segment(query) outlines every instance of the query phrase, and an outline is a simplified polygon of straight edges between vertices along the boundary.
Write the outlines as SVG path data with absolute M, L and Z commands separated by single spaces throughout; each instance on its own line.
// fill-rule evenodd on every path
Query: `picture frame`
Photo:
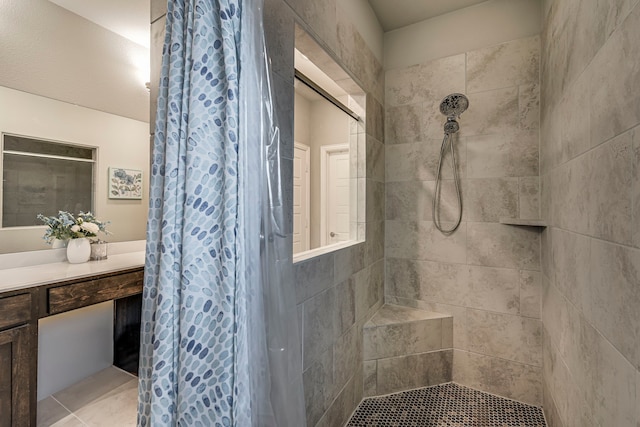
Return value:
M 109 199 L 121 199 L 138 200 L 142 199 L 142 192 L 143 174 L 142 170 L 131 169 L 115 167 L 109 167 L 108 174 L 108 194 Z

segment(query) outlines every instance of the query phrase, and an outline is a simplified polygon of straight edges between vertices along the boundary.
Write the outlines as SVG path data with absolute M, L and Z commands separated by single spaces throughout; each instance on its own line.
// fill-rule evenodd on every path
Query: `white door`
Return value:
M 321 245 L 329 244 L 349 240 L 350 236 L 349 229 L 350 194 L 350 169 L 349 146 L 345 144 L 321 147 L 321 207 L 322 211 L 321 220 Z
M 309 181 L 310 177 L 310 150 L 308 146 L 295 142 L 294 151 L 293 176 L 294 185 L 293 194 L 293 253 L 297 253 L 309 250 L 310 240 L 310 185 Z

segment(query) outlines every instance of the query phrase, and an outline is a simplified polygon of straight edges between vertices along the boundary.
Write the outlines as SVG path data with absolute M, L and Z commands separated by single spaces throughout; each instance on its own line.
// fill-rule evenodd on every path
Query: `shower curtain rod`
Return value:
M 360 120 L 359 116 L 337 99 L 297 69 L 295 69 L 294 77 L 310 88 L 337 107 L 357 121 L 361 121 Z

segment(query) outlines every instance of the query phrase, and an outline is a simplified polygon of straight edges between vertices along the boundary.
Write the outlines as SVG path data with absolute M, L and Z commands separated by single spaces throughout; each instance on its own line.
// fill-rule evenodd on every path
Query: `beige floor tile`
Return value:
M 137 396 L 138 388 L 136 379 L 131 379 L 130 381 L 101 396 L 90 403 L 74 412 L 77 417 L 88 426 L 95 427 L 111 427 L 115 426 L 122 427 L 136 427 L 137 415 Z

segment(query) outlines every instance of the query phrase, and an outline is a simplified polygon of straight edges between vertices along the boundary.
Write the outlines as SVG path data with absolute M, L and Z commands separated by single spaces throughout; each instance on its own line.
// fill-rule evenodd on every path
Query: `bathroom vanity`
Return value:
M 38 343 L 38 320 L 53 315 L 115 299 L 114 315 L 114 339 L 132 329 L 131 322 L 140 322 L 140 299 L 143 283 L 144 252 L 111 255 L 107 260 L 74 265 L 64 262 L 12 269 L 0 270 L 0 427 L 36 426 Z M 128 356 L 118 354 L 123 345 L 114 347 L 114 360 L 128 360 Z

